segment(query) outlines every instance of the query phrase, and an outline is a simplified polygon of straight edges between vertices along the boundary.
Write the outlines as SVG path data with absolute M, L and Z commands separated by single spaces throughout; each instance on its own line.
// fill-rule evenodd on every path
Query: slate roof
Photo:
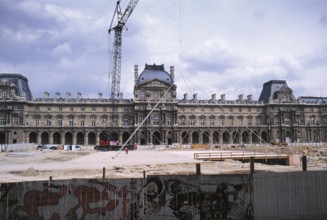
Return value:
M 274 93 L 278 91 L 285 85 L 287 85 L 285 80 L 272 80 L 265 83 L 264 82 L 263 88 L 260 95 L 259 100 L 260 101 L 264 101 L 262 102 L 267 103 L 269 102 L 269 98 L 273 98 Z
M 26 96 L 26 100 L 30 101 L 30 100 L 34 99 L 31 97 L 33 97 L 30 89 L 28 83 L 28 79 L 22 75 L 20 74 L 1 73 L 0 76 L 0 80 L 2 79 L 6 79 L 8 83 L 13 83 L 15 86 L 15 95 L 21 97 L 24 92 Z
M 173 81 L 170 74 L 164 70 L 164 65 L 155 65 L 157 64 L 151 65 L 145 64 L 145 68 L 138 78 L 137 84 L 140 85 L 156 79 L 163 82 L 164 83 L 169 85 L 173 84 Z

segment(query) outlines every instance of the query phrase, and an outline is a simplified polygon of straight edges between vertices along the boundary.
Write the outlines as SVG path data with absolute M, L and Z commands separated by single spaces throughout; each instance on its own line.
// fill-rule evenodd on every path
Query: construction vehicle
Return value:
M 117 151 L 121 149 L 122 147 L 122 145 L 118 142 L 120 141 L 110 141 L 100 140 L 99 143 L 99 145 L 96 145 L 94 148 L 94 150 L 105 151 Z M 137 149 L 137 147 L 133 145 L 125 145 L 125 147 L 124 149 L 128 148 L 129 150 L 133 150 Z

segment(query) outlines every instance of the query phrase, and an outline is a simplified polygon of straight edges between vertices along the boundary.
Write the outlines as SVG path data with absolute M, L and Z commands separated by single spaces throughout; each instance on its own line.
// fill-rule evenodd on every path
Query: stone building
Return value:
M 189 95 L 185 92 L 183 99 L 177 99 L 176 86 L 174 79 L 174 67 L 170 67 L 169 73 L 164 69 L 164 65 L 145 65 L 144 70 L 139 74 L 138 66 L 134 66 L 134 99 L 124 99 L 122 93 L 119 99 L 105 99 L 100 92 L 98 98 L 84 98 L 80 92 L 74 99 L 68 91 L 63 98 L 58 91 L 53 98 L 46 91 L 43 98 L 33 98 L 29 87 L 27 78 L 19 74 L 0 74 L 0 144 L 8 144 L 20 142 L 25 142 L 43 144 L 66 144 L 95 145 L 101 140 L 118 140 L 124 144 L 129 138 L 129 143 L 144 144 L 170 144 L 174 143 L 193 144 L 212 144 L 267 143 L 272 141 L 293 143 L 294 142 L 325 142 L 327 138 L 327 97 L 294 97 L 293 93 L 284 80 L 274 80 L 264 83 L 261 94 L 258 100 L 254 100 L 251 95 L 240 94 L 236 100 L 227 100 L 224 93 L 217 98 L 216 94 L 212 94 L 210 99 L 204 100 L 198 99 L 197 94 Z

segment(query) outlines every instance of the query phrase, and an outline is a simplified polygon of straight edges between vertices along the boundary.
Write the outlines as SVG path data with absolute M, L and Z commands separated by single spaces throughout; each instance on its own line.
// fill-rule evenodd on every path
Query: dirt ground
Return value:
M 201 163 L 201 174 L 221 174 L 250 173 L 250 168 L 249 163 L 243 163 L 239 161 L 230 160 L 220 161 L 202 161 L 194 159 L 194 153 L 199 152 L 214 152 L 226 150 L 258 152 L 276 152 L 281 153 L 307 155 L 308 161 L 308 171 L 313 170 L 327 170 L 327 148 L 323 147 L 313 147 L 309 148 L 297 147 L 249 147 L 237 149 L 197 149 L 151 150 L 139 150 L 129 151 L 127 155 L 125 152 L 98 152 L 93 150 L 87 151 L 76 151 L 48 150 L 28 152 L 0 152 L 0 183 L 45 180 L 49 180 L 50 176 L 53 180 L 77 178 L 102 178 L 103 172 L 103 168 L 105 168 L 106 178 L 142 178 L 144 174 L 151 175 L 183 174 L 184 175 L 196 173 L 196 163 Z M 289 166 L 277 165 L 270 165 L 259 163 L 255 163 L 255 172 L 289 172 L 302 170 L 302 164 L 297 164 Z

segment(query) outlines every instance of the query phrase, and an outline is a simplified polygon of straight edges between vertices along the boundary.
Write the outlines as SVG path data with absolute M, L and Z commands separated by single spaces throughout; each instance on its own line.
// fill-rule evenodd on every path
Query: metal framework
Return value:
M 108 31 L 109 35 L 113 30 L 115 33 L 113 47 L 114 47 L 113 52 L 113 62 L 111 74 L 112 79 L 111 92 L 111 98 L 116 99 L 120 98 L 119 97 L 120 89 L 121 67 L 122 47 L 122 31 L 129 17 L 133 11 L 137 4 L 139 0 L 130 0 L 123 14 L 122 13 L 120 5 L 120 1 L 117 1 L 117 3 L 115 11 Z M 118 23 L 115 27 L 112 27 L 113 22 L 117 13 L 117 17 Z

